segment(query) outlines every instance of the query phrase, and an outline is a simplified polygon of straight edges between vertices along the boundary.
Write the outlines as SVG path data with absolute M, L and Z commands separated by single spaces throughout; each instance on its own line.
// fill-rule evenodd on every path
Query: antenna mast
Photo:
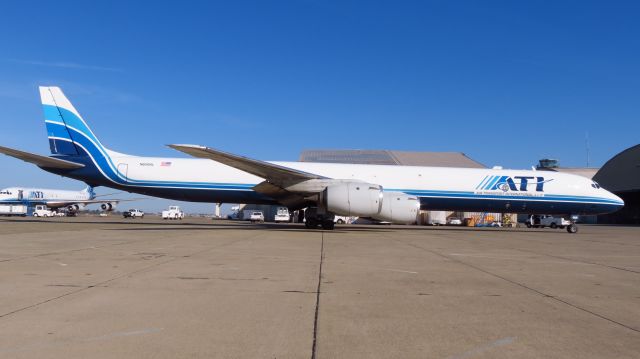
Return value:
M 589 139 L 588 132 L 585 132 L 585 136 L 586 154 L 586 167 L 589 167 L 590 163 L 590 152 Z

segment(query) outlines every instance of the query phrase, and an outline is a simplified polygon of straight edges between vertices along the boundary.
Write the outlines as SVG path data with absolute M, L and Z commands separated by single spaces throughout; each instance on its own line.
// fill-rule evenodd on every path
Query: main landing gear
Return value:
M 335 223 L 334 221 L 335 215 L 333 214 L 314 207 L 309 207 L 305 212 L 305 227 L 309 229 L 316 229 L 319 227 L 325 230 L 333 230 L 335 227 Z

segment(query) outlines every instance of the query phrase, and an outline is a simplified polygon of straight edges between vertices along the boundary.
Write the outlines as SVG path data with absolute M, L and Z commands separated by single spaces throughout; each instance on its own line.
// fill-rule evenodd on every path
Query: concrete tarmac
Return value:
M 338 226 L 336 231 L 305 230 L 301 225 L 251 225 L 247 223 L 193 219 L 166 221 L 152 218 L 125 220 L 115 216 L 43 219 L 0 218 L 0 358 L 528 358 L 640 358 L 640 227 L 581 226 L 578 235 L 550 229 L 478 229 L 455 227 L 367 226 Z

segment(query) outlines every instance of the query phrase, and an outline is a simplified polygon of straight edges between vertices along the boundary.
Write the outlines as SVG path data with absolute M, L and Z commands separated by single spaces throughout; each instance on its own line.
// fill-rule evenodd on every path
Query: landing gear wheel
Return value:
M 337 224 L 343 224 L 346 222 L 342 219 L 338 219 L 337 222 Z
M 531 228 L 532 226 L 530 222 L 527 222 L 526 225 L 527 228 Z
M 553 221 L 550 225 L 550 228 L 555 229 L 557 228 L 557 224 L 554 222 Z
M 331 220 L 325 220 L 327 221 L 323 221 L 322 225 L 322 229 L 327 230 L 333 230 L 335 227 L 335 223 Z
M 578 228 L 575 224 L 571 224 L 566 228 L 568 233 L 572 233 L 573 234 L 578 232 Z

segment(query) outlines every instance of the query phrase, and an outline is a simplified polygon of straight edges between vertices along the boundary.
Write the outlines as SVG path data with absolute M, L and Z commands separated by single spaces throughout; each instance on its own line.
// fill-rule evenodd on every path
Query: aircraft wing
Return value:
M 325 177 L 291 168 L 278 165 L 233 154 L 198 145 L 182 145 L 176 144 L 167 146 L 195 157 L 210 159 L 265 179 L 266 181 L 279 187 L 284 187 L 301 182 L 314 179 L 327 179 Z
M 42 202 L 48 206 L 46 207 L 52 208 L 56 208 L 65 207 L 70 205 L 79 204 L 87 205 L 92 204 L 112 203 L 116 203 L 127 201 L 134 201 L 137 199 L 129 199 L 125 200 L 117 199 L 110 200 L 104 199 L 106 200 L 84 200 L 62 201 L 44 201 Z
M 85 166 L 82 164 L 64 160 L 52 157 L 44 156 L 22 151 L 0 146 L 0 153 L 17 158 L 44 168 L 73 169 L 79 169 Z

